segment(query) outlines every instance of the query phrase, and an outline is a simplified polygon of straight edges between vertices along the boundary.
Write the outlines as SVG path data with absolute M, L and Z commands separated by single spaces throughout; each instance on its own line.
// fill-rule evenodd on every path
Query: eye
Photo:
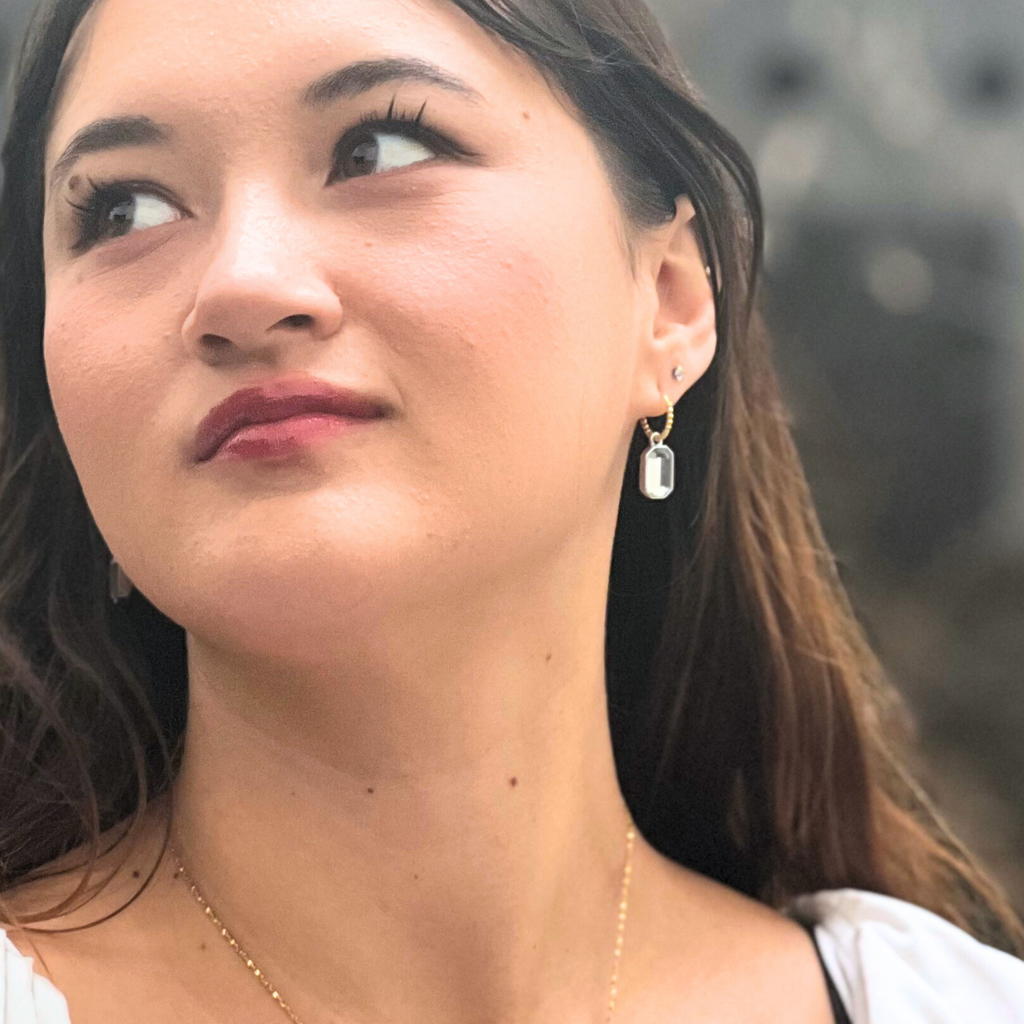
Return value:
M 145 193 L 136 193 L 112 207 L 107 217 L 108 223 L 112 226 L 111 230 L 116 234 L 125 234 L 170 222 L 177 219 L 177 214 L 168 202 L 157 196 Z
M 370 132 L 377 138 L 360 142 L 348 151 L 346 158 L 339 163 L 338 167 L 345 177 L 349 177 L 377 173 L 430 158 L 435 155 L 428 147 L 421 143 L 400 135 L 382 132 Z
M 368 176 L 427 160 L 440 155 L 455 156 L 474 156 L 472 152 L 458 145 L 442 133 L 432 128 L 422 120 L 423 107 L 416 116 L 394 112 L 394 100 L 385 115 L 369 114 L 362 118 L 358 124 L 347 132 L 335 146 L 333 168 L 327 184 L 353 177 Z
M 72 248 L 77 253 L 82 253 L 98 242 L 159 226 L 180 219 L 183 215 L 170 201 L 155 192 L 151 184 L 122 181 L 98 184 L 90 180 L 91 191 L 82 203 L 70 203 L 76 212 L 78 236 Z

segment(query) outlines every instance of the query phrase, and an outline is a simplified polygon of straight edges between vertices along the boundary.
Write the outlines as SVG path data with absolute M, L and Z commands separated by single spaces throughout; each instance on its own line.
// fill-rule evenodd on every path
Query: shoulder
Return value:
M 676 863 L 645 843 L 637 849 L 626 939 L 627 950 L 624 974 L 626 995 L 615 1015 L 625 1024 L 671 1021 L 742 1021 L 746 1024 L 778 1024 L 781 1020 L 809 1024 L 832 1024 L 832 1015 L 824 977 L 809 934 L 789 916 L 726 885 Z
M 787 910 L 794 918 L 812 924 L 822 957 L 852 1020 L 859 1024 L 1024 1024 L 1024 961 L 986 945 L 938 915 L 904 900 L 856 889 L 825 890 L 795 898 Z
M 34 971 L 34 958 L 22 954 L 11 941 L 4 930 L 0 928 L 0 1024 L 69 1024 L 69 1012 L 66 998 L 49 980 Z

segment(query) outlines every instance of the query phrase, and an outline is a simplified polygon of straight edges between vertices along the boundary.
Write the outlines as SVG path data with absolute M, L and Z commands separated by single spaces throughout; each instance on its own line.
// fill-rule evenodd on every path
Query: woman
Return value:
M 541 1021 L 992 1022 L 1024 1020 L 1024 936 L 1012 909 L 928 805 L 894 753 L 902 716 L 850 612 L 818 527 L 776 390 L 756 301 L 763 231 L 755 176 L 741 147 L 706 114 L 647 9 L 633 0 L 407 3 L 390 0 L 56 0 L 29 35 L 7 142 L 0 224 L 0 317 L 5 388 L 1 501 L 5 696 L 0 890 L 5 928 L 3 1024 L 169 1022 Z

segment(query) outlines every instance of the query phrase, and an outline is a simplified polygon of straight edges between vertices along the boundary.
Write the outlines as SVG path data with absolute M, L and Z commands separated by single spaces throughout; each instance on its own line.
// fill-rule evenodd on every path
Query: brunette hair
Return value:
M 679 195 L 692 199 L 698 236 L 715 288 L 718 348 L 713 363 L 676 409 L 677 490 L 670 501 L 650 502 L 639 496 L 634 469 L 646 439 L 638 426 L 622 490 L 608 594 L 606 657 L 610 722 L 621 788 L 639 829 L 655 847 L 678 862 L 777 908 L 801 893 L 852 886 L 901 898 L 938 913 L 991 945 L 1023 955 L 1024 930 L 1005 897 L 941 820 L 907 768 L 913 726 L 856 621 L 819 526 L 774 375 L 759 303 L 764 219 L 755 171 L 738 141 L 712 118 L 643 0 L 451 0 L 461 11 L 529 57 L 555 90 L 570 100 L 598 148 L 633 233 L 670 221 Z M 92 518 L 55 420 L 43 363 L 44 284 L 42 251 L 43 153 L 70 40 L 94 0 L 53 0 L 34 20 L 21 55 L 9 132 L 2 151 L 5 175 L 0 205 L 0 367 L 3 401 L 0 450 L 0 893 L 42 876 L 48 862 L 80 847 L 82 878 L 71 898 L 14 920 L 15 925 L 50 919 L 80 905 L 106 829 L 121 823 L 128 842 L 148 801 L 167 790 L 178 768 L 188 699 L 184 631 L 137 593 L 116 607 L 108 600 L 109 551 Z

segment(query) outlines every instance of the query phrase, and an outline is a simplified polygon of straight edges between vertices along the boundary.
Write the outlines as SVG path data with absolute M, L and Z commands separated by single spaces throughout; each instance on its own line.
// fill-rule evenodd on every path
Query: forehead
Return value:
M 311 80 L 352 60 L 391 53 L 423 56 L 470 83 L 490 102 L 535 102 L 547 86 L 525 56 L 486 31 L 447 0 L 176 0 L 99 0 L 82 24 L 74 53 L 74 66 L 57 112 L 50 143 L 53 148 L 85 120 L 133 108 L 184 106 L 230 117 L 244 102 L 295 104 Z

